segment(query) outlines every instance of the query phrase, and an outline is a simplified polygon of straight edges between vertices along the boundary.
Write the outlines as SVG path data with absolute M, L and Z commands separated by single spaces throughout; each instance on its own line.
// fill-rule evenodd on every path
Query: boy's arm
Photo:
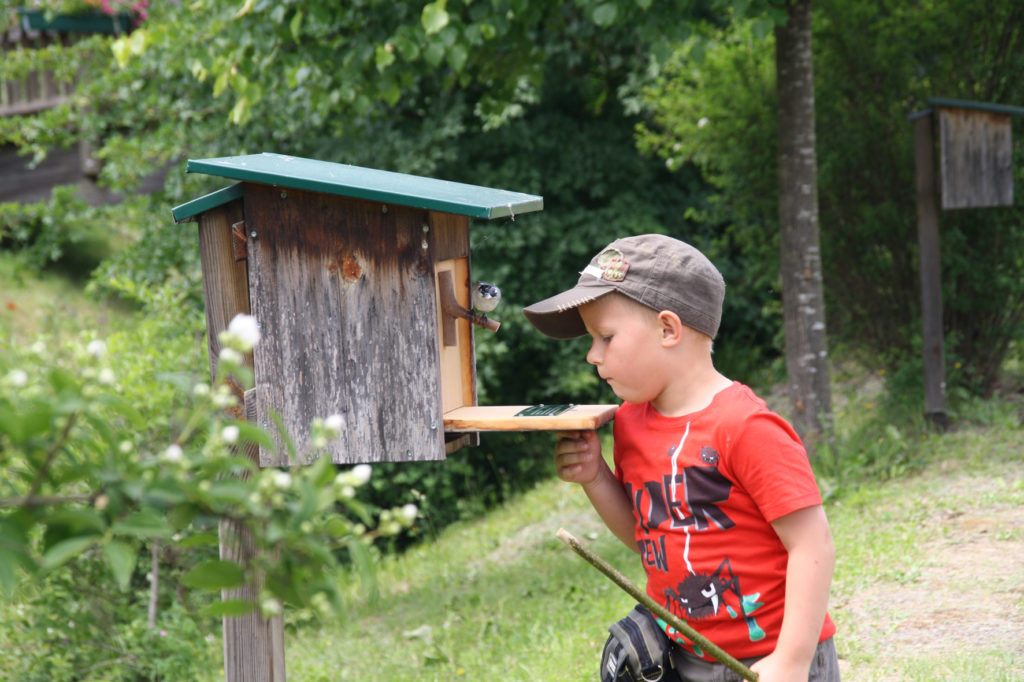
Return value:
M 834 564 L 834 546 L 827 519 L 821 504 L 787 514 L 771 523 L 788 552 L 784 617 L 776 647 L 773 653 L 753 665 L 752 669 L 760 674 L 760 682 L 797 681 L 806 682 L 825 617 Z
M 579 483 L 587 495 L 591 503 L 609 529 L 628 547 L 635 552 L 639 552 L 635 537 L 635 519 L 631 502 L 621 483 L 615 476 L 602 456 L 600 441 L 595 431 L 575 431 L 571 432 L 559 432 L 555 450 L 555 464 L 558 475 L 563 481 Z

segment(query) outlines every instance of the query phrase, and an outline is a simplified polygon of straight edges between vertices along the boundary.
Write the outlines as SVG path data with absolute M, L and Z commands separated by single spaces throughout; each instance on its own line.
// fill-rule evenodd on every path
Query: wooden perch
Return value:
M 617 570 L 588 548 L 583 546 L 578 539 L 561 527 L 556 533 L 558 538 L 609 578 L 655 615 L 703 649 L 724 665 L 745 679 L 754 682 L 758 681 L 758 675 L 691 627 L 660 604 L 654 601 L 646 592 L 641 590 Z
M 451 272 L 446 270 L 437 272 L 437 278 L 442 314 L 442 329 L 443 341 L 445 345 L 456 345 L 454 324 L 455 318 L 463 318 L 476 325 L 497 332 L 500 326 L 500 322 L 489 318 L 484 314 L 466 308 L 459 303 L 455 296 Z

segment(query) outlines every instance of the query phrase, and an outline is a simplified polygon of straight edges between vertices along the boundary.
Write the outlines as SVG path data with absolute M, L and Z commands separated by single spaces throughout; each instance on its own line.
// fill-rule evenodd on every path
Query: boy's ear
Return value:
M 666 348 L 673 347 L 681 342 L 684 331 L 684 326 L 679 317 L 674 312 L 668 311 L 661 311 L 658 315 L 658 322 L 660 326 L 662 346 Z

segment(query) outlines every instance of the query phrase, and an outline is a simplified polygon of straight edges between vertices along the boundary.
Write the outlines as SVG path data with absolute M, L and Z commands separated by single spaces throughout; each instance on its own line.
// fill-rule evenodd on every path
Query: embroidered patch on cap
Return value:
M 611 282 L 623 282 L 629 267 L 629 263 L 619 249 L 609 248 L 604 251 L 597 257 L 596 261 L 598 266 L 602 271 L 601 278 Z

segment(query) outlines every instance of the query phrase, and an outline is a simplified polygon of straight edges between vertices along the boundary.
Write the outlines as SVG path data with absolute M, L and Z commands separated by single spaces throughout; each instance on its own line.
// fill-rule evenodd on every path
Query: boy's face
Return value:
M 587 361 L 596 366 L 599 374 L 622 400 L 633 403 L 655 401 L 667 385 L 667 377 L 661 362 L 662 332 L 657 313 L 623 296 L 612 293 L 579 307 L 580 315 L 593 342 L 586 357 Z

